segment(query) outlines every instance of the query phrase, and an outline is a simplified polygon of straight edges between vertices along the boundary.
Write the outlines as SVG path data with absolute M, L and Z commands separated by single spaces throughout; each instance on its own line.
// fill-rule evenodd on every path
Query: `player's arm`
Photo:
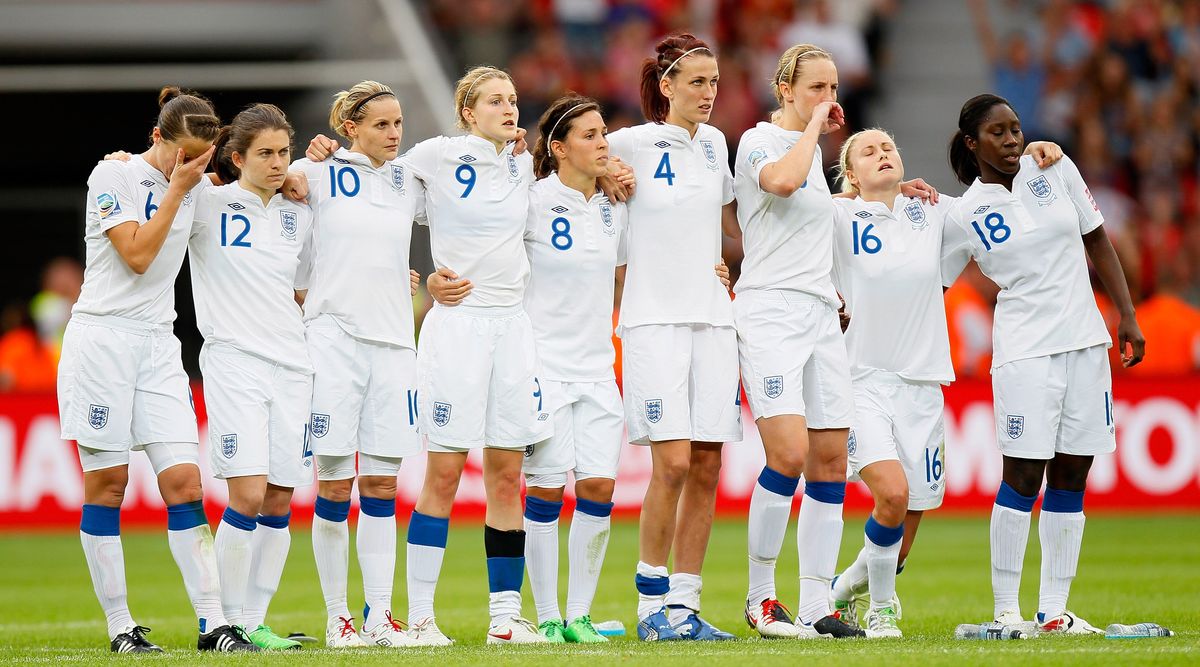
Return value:
M 827 121 L 831 121 L 835 128 L 845 124 L 842 108 L 837 103 L 823 102 L 814 109 L 813 114 L 799 141 L 778 160 L 763 166 L 758 175 L 759 186 L 764 191 L 780 197 L 789 197 L 806 182 L 810 172 L 819 139 Z
M 453 271 L 447 268 L 440 268 L 427 279 L 427 287 L 430 294 L 438 303 L 447 306 L 456 306 L 469 295 L 473 288 L 472 284 L 469 279 L 461 278 Z
M 322 134 L 317 134 L 310 142 L 309 146 L 305 154 L 306 157 L 314 162 L 321 162 L 333 155 L 340 146 L 337 141 Z
M 742 233 L 740 226 L 737 219 L 737 203 L 736 200 L 722 206 L 722 213 L 721 224 L 724 235 L 734 239 L 741 239 Z
M 608 162 L 608 172 L 597 180 L 597 185 L 606 196 L 613 202 L 626 202 L 633 194 L 636 183 L 636 179 L 633 170 L 617 156 L 611 156 Z
M 1140 363 L 1145 354 L 1145 339 L 1136 320 L 1134 308 L 1126 280 L 1115 251 L 1104 228 L 1100 225 L 1083 236 L 1084 246 L 1107 293 L 1114 303 L 1120 316 L 1120 320 L 1117 330 L 1119 351 L 1124 367 L 1130 367 Z
M 1028 144 L 1023 154 L 1032 156 L 1039 167 L 1044 169 L 1058 162 L 1065 156 L 1061 146 L 1053 142 L 1043 141 L 1036 141 Z
M 183 199 L 191 189 L 197 185 L 202 177 L 214 150 L 211 146 L 206 152 L 189 161 L 184 160 L 185 154 L 183 150 L 179 150 L 167 190 L 157 209 L 143 226 L 134 220 L 124 222 L 109 229 L 106 234 L 118 253 L 131 270 L 140 275 L 146 272 L 164 244 Z

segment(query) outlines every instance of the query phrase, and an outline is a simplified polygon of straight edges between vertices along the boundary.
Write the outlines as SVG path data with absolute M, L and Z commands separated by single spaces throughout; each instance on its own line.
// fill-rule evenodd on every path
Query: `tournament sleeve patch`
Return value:
M 98 194 L 96 200 L 101 218 L 107 218 L 116 213 L 121 213 L 121 208 L 115 194 L 107 192 Z
M 762 149 L 753 149 L 746 158 L 751 167 L 755 167 L 767 157 L 766 151 Z

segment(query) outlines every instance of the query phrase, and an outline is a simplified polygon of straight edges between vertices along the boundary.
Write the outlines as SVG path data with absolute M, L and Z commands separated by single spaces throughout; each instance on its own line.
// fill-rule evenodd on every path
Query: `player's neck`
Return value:
M 901 192 L 898 184 L 892 188 L 876 190 L 860 190 L 859 197 L 865 201 L 885 204 L 890 209 Z
M 979 162 L 980 173 L 980 181 L 984 183 L 1001 185 L 1011 192 L 1012 186 L 1016 173 L 1008 174 L 1000 171 L 981 161 Z
M 578 191 L 583 195 L 585 200 L 590 200 L 596 191 L 596 179 L 585 174 L 578 170 L 566 165 L 561 165 L 557 172 L 560 181 L 567 187 Z
M 694 138 L 698 129 L 699 123 L 689 121 L 683 118 L 672 110 L 669 111 L 665 122 L 672 125 L 683 128 L 688 132 L 690 137 Z
M 471 134 L 478 137 L 486 140 L 493 144 L 497 154 L 501 153 L 504 149 L 508 142 L 506 141 L 499 140 L 486 136 L 479 132 L 477 126 L 472 128 Z
M 807 122 L 799 117 L 795 110 L 794 106 L 790 104 L 785 104 L 783 110 L 771 121 L 776 125 L 782 129 L 789 131 L 803 131 L 807 126 Z
M 154 146 L 152 146 L 141 154 L 141 157 L 152 167 L 157 170 L 167 179 L 164 165 L 161 164 Z
M 273 189 L 266 189 L 253 185 L 247 179 L 243 178 L 238 181 L 241 187 L 248 192 L 256 195 L 261 198 L 264 207 L 268 205 L 271 199 L 277 191 Z
M 379 160 L 368 153 L 356 144 L 353 144 L 348 150 L 355 153 L 361 154 L 367 157 L 373 167 L 377 169 L 382 166 L 385 162 L 384 160 Z

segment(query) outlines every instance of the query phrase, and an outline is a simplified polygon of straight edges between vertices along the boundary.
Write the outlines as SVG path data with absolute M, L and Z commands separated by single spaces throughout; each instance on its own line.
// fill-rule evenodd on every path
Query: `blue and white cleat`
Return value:
M 696 613 L 692 612 L 682 621 L 674 626 L 674 630 L 681 639 L 696 641 L 726 641 L 738 639 L 733 634 L 720 630 L 703 619 Z
M 674 641 L 683 639 L 671 625 L 668 619 L 665 606 L 658 611 L 651 614 L 639 622 L 637 628 L 638 638 L 642 641 Z

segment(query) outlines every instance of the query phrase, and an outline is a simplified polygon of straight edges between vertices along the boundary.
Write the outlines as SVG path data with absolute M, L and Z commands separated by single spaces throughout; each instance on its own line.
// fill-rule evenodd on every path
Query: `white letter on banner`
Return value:
M 43 415 L 33 419 L 26 434 L 26 439 L 18 469 L 17 480 L 17 509 L 28 511 L 35 509 L 45 495 L 53 495 L 62 509 L 76 511 L 81 507 L 83 500 L 82 475 L 75 446 L 60 439 L 60 423 L 56 415 Z
M 949 410 L 945 411 L 947 494 L 951 496 L 968 496 L 974 491 L 989 496 L 994 494 L 999 485 L 1002 474 L 1002 459 L 995 442 L 994 415 L 992 405 L 984 401 L 974 401 L 967 404 L 956 414 Z
M 1141 491 L 1151 495 L 1170 495 L 1184 488 L 1196 478 L 1198 446 L 1192 411 L 1178 400 L 1171 398 L 1152 398 L 1141 402 L 1123 421 L 1121 442 L 1118 451 L 1122 472 Z M 1160 466 L 1150 455 L 1150 436 L 1158 427 L 1167 430 L 1172 445 L 1170 458 Z
M 16 456 L 16 439 L 15 428 L 10 419 L 0 417 L 0 511 L 12 511 L 14 503 Z

